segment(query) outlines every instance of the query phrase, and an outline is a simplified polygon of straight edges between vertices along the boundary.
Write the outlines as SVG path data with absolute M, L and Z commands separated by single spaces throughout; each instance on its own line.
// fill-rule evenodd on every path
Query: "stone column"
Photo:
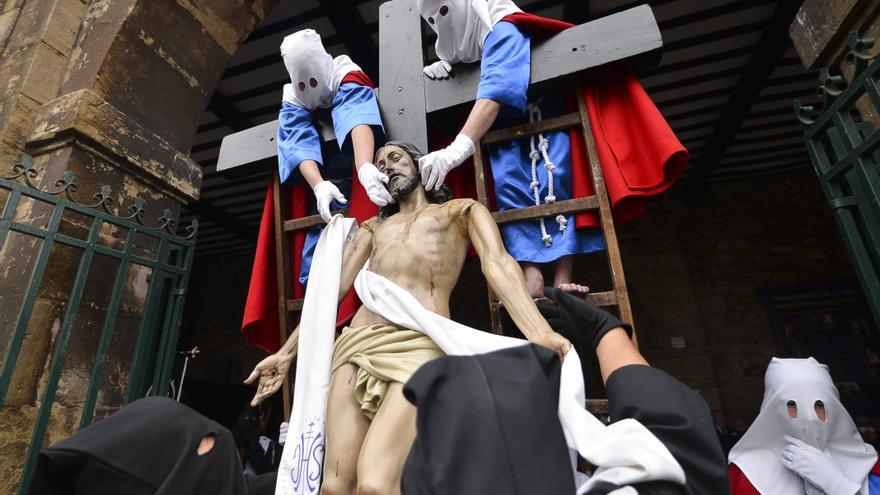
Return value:
M 148 223 L 168 208 L 177 213 L 181 206 L 198 198 L 202 169 L 187 155 L 198 128 L 198 120 L 232 54 L 277 0 L 9 0 L 0 3 L 0 74 L 10 74 L 0 85 L 0 176 L 25 151 L 34 156 L 34 166 L 43 170 L 42 186 L 51 185 L 66 169 L 76 173 L 80 197 L 88 198 L 106 184 L 112 188 L 114 204 L 126 208 L 136 196 L 148 200 Z M 0 414 L 0 492 L 12 492 L 18 480 L 59 325 L 80 257 L 74 248 L 52 253 L 5 405 Z M 48 441 L 55 441 L 77 429 L 101 323 L 116 264 L 109 259 L 94 258 L 52 412 Z M 150 270 L 134 267 L 127 274 L 127 289 L 112 341 L 99 402 L 99 416 L 120 406 Z M 29 272 L 34 263 L 37 241 L 22 237 L 8 240 L 0 256 L 0 354 L 4 357 Z M 47 210 L 37 205 L 22 205 L 16 215 L 30 222 L 39 223 Z M 72 231 L 83 228 L 82 219 L 70 218 L 63 227 Z M 102 232 L 102 242 L 117 243 L 119 232 Z

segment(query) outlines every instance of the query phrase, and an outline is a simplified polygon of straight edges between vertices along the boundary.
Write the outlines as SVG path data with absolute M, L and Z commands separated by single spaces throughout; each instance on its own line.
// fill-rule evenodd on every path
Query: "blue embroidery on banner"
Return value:
M 324 438 L 322 434 L 323 428 L 319 426 L 317 418 L 311 418 L 307 427 L 300 431 L 300 439 L 294 450 L 293 457 L 293 465 L 290 474 L 295 492 L 300 493 L 316 493 L 320 487 L 320 482 L 322 473 L 324 450 L 325 452 Z

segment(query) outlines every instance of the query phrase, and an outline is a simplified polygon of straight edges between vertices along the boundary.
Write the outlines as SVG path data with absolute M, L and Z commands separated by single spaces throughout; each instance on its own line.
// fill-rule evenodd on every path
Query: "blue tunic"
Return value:
M 297 168 L 304 160 L 312 159 L 322 167 L 322 177 L 335 183 L 346 198 L 351 197 L 353 151 L 350 136 L 351 130 L 358 125 L 369 125 L 373 129 L 376 142 L 381 142 L 384 133 L 375 93 L 371 88 L 352 82 L 340 84 L 339 89 L 332 102 L 331 115 L 340 152 L 331 154 L 330 158 L 325 162 L 318 132 L 314 125 L 312 112 L 302 107 L 283 101 L 279 116 L 279 125 L 277 137 L 280 182 L 286 185 L 294 185 L 303 179 Z M 322 227 L 317 225 L 307 232 L 302 254 L 302 261 L 299 280 L 306 285 L 312 258 Z M 309 214 L 317 214 L 314 197 L 310 197 Z M 343 206 L 334 201 L 331 210 Z
M 504 104 L 494 127 L 505 128 L 528 122 L 526 97 L 530 73 L 530 38 L 509 22 L 503 21 L 496 24 L 485 40 L 481 65 L 481 76 L 476 98 L 490 99 Z M 566 229 L 562 230 L 555 217 L 548 217 L 544 219 L 547 234 L 551 235 L 551 244 L 546 246 L 538 219 L 505 224 L 500 227 L 506 248 L 517 261 L 544 263 L 553 261 L 563 256 L 578 253 L 586 253 L 604 249 L 604 242 L 600 229 L 575 230 L 574 215 L 568 215 L 565 220 Z M 500 210 L 536 205 L 530 185 L 532 181 L 532 166 L 530 140 L 526 138 L 488 147 L 497 205 Z M 557 131 L 543 134 L 548 142 L 547 154 L 556 169 L 552 171 L 553 193 L 556 201 L 571 199 L 571 152 L 568 132 Z M 565 113 L 564 99 L 560 97 L 547 97 L 537 102 L 543 119 L 559 116 Z M 543 156 L 538 156 L 536 173 L 540 203 L 544 205 L 550 192 L 548 173 Z M 536 148 L 539 142 L 535 135 Z

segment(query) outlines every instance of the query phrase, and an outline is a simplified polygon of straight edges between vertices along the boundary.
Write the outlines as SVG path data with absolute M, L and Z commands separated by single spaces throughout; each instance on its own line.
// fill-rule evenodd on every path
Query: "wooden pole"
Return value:
M 289 317 L 287 309 L 287 301 L 290 297 L 290 285 L 287 280 L 291 277 L 289 266 L 289 242 L 283 227 L 284 220 L 287 212 L 286 203 L 282 198 L 282 191 L 277 167 L 273 174 L 273 199 L 276 269 L 276 280 L 278 296 L 278 308 L 280 339 L 282 346 L 287 339 L 289 329 L 288 325 Z M 291 405 L 290 376 L 290 370 L 287 378 L 283 384 L 283 404 L 285 421 L 289 421 Z M 295 368 L 291 362 L 291 371 Z
M 584 97 L 583 90 L 577 89 L 576 96 L 578 102 L 582 131 L 594 186 L 594 191 L 599 203 L 599 215 L 602 229 L 606 244 L 606 251 L 621 320 L 631 325 L 633 329 L 632 340 L 637 347 L 637 341 L 632 311 L 629 300 L 619 247 L 610 204 L 598 155 Z

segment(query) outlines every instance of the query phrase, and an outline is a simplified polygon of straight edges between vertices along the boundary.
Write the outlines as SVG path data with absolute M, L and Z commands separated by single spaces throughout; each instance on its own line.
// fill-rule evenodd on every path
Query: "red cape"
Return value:
M 645 214 L 642 198 L 658 194 L 672 186 L 687 165 L 687 152 L 634 75 L 628 72 L 617 77 L 608 77 L 607 67 L 593 72 L 603 75 L 582 88 L 615 221 L 619 223 L 636 220 Z M 592 178 L 580 127 L 570 129 L 572 172 L 572 197 L 593 196 Z M 502 18 L 537 40 L 549 37 L 574 25 L 525 13 L 515 13 Z M 600 227 L 597 213 L 586 212 L 575 215 L 577 228 Z M 577 105 L 572 100 L 569 111 L 576 111 Z
M 626 74 L 616 78 L 603 77 L 583 89 L 599 157 L 616 223 L 634 220 L 645 214 L 641 198 L 662 193 L 673 184 L 686 166 L 688 154 L 633 74 Z M 242 328 L 243 335 L 251 344 L 269 352 L 275 352 L 280 346 L 278 314 L 278 290 L 276 286 L 272 187 L 270 183 L 263 215 Z M 580 127 L 571 128 L 573 198 L 593 195 L 592 179 Z M 537 40 L 549 37 L 574 25 L 525 13 L 516 13 L 503 18 Z M 377 210 L 357 180 L 353 180 L 349 215 L 361 222 L 375 215 Z M 449 174 L 446 181 L 459 197 L 475 197 L 472 167 L 459 167 Z M 302 298 L 305 290 L 298 281 L 305 232 L 293 234 L 291 246 L 291 269 L 294 282 L 294 298 Z M 307 216 L 308 185 L 301 184 L 294 187 L 290 196 L 293 218 Z M 338 324 L 348 322 L 360 304 L 351 292 L 339 308 Z M 577 228 L 600 227 L 597 214 L 588 212 L 576 215 Z M 360 72 L 352 72 L 342 80 L 375 87 L 366 75 Z M 432 141 L 435 150 L 450 141 L 434 135 Z M 491 174 L 486 174 L 490 203 L 494 203 Z M 572 100 L 571 110 L 578 108 Z
M 270 353 L 276 352 L 281 346 L 278 306 L 279 300 L 279 291 L 277 287 L 273 195 L 272 181 L 270 180 L 259 231 L 253 267 L 241 330 L 244 337 L 250 344 Z M 349 204 L 349 216 L 355 218 L 360 223 L 376 215 L 379 210 L 369 199 L 363 186 L 356 180 L 352 180 L 352 190 Z M 299 275 L 302 263 L 302 251 L 307 231 L 298 231 L 291 235 L 290 250 L 291 275 L 293 282 L 293 299 L 304 298 L 305 289 L 299 281 Z M 307 183 L 303 181 L 291 188 L 287 198 L 292 219 L 308 216 L 308 199 L 311 192 Z M 340 305 L 337 321 L 340 325 L 350 320 L 361 303 L 352 290 Z M 364 72 L 349 72 L 343 79 L 341 83 L 352 82 L 374 88 L 374 84 Z
M 742 471 L 734 464 L 729 464 L 729 474 L 731 490 L 730 491 L 731 495 L 762 495 L 754 487 Z

